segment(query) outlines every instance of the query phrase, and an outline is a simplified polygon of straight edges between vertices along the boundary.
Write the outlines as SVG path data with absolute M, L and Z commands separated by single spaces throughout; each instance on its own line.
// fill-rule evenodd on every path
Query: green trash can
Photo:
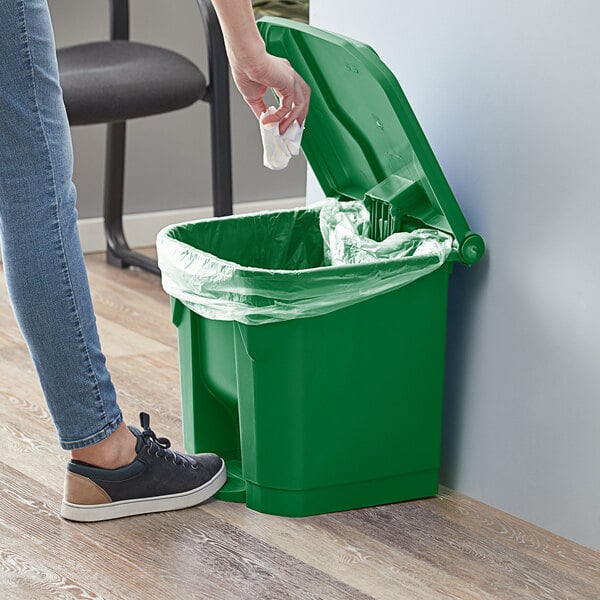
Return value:
M 164 286 L 172 298 L 172 319 L 178 330 L 185 449 L 189 452 L 215 451 L 226 459 L 229 478 L 217 498 L 240 502 L 260 512 L 289 516 L 304 516 L 431 496 L 437 493 L 440 452 L 448 277 L 456 260 L 471 265 L 485 252 L 481 237 L 471 232 L 396 79 L 371 48 L 358 42 L 290 21 L 272 18 L 258 22 L 270 53 L 286 57 L 313 89 L 302 147 L 327 197 L 345 201 L 364 201 L 370 211 L 373 237 L 384 220 L 396 232 L 423 228 L 452 235 L 452 251 L 440 265 L 427 256 L 325 267 L 319 207 L 223 218 L 175 225 L 160 232 L 157 242 Z M 401 283 L 398 273 L 410 273 Z

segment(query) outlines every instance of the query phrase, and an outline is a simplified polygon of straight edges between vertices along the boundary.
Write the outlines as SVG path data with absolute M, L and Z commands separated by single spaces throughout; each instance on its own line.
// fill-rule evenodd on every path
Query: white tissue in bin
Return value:
M 263 162 L 264 166 L 272 170 L 281 170 L 287 167 L 291 157 L 299 154 L 301 139 L 304 128 L 299 125 L 297 121 L 294 121 L 282 136 L 279 131 L 279 122 L 263 124 L 263 119 L 267 116 L 271 115 L 278 109 L 271 105 L 260 117 L 260 128 L 263 147 Z

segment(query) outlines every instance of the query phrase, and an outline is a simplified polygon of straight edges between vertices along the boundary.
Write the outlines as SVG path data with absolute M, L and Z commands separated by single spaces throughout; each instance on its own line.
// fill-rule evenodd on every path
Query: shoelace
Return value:
M 150 427 L 150 415 L 144 412 L 140 412 L 140 423 L 143 430 L 141 435 L 145 443 L 148 447 L 148 451 L 152 450 L 155 456 L 164 458 L 171 461 L 177 465 L 181 465 L 188 467 L 196 468 L 197 464 L 193 459 L 176 451 L 169 449 L 171 445 L 170 440 L 164 437 L 157 437 L 155 433 Z

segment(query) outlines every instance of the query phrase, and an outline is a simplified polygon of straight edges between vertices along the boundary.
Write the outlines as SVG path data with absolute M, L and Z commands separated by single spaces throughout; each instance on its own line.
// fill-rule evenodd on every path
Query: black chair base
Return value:
M 124 180 L 124 167 L 126 136 L 126 122 L 112 123 L 107 126 L 105 176 L 104 221 L 107 244 L 107 263 L 120 268 L 137 267 L 160 276 L 160 271 L 157 261 L 138 252 L 132 251 L 126 240 L 123 228 L 123 202 Z
M 124 247 L 114 250 L 107 246 L 106 257 L 107 264 L 123 269 L 131 267 L 136 267 L 156 275 L 160 276 L 161 272 L 158 265 L 157 261 L 146 256 L 140 253 Z

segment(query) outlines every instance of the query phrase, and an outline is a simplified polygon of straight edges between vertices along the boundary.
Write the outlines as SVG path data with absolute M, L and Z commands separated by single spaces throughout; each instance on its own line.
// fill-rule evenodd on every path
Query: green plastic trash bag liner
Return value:
M 262 324 L 323 315 L 401 287 L 441 266 L 450 252 L 450 236 L 435 252 L 392 259 L 381 259 L 368 263 L 331 266 L 325 265 L 324 246 L 320 228 L 320 208 L 258 213 L 251 215 L 215 218 L 165 227 L 157 236 L 158 259 L 164 290 L 194 312 L 209 319 L 235 321 L 247 324 Z

